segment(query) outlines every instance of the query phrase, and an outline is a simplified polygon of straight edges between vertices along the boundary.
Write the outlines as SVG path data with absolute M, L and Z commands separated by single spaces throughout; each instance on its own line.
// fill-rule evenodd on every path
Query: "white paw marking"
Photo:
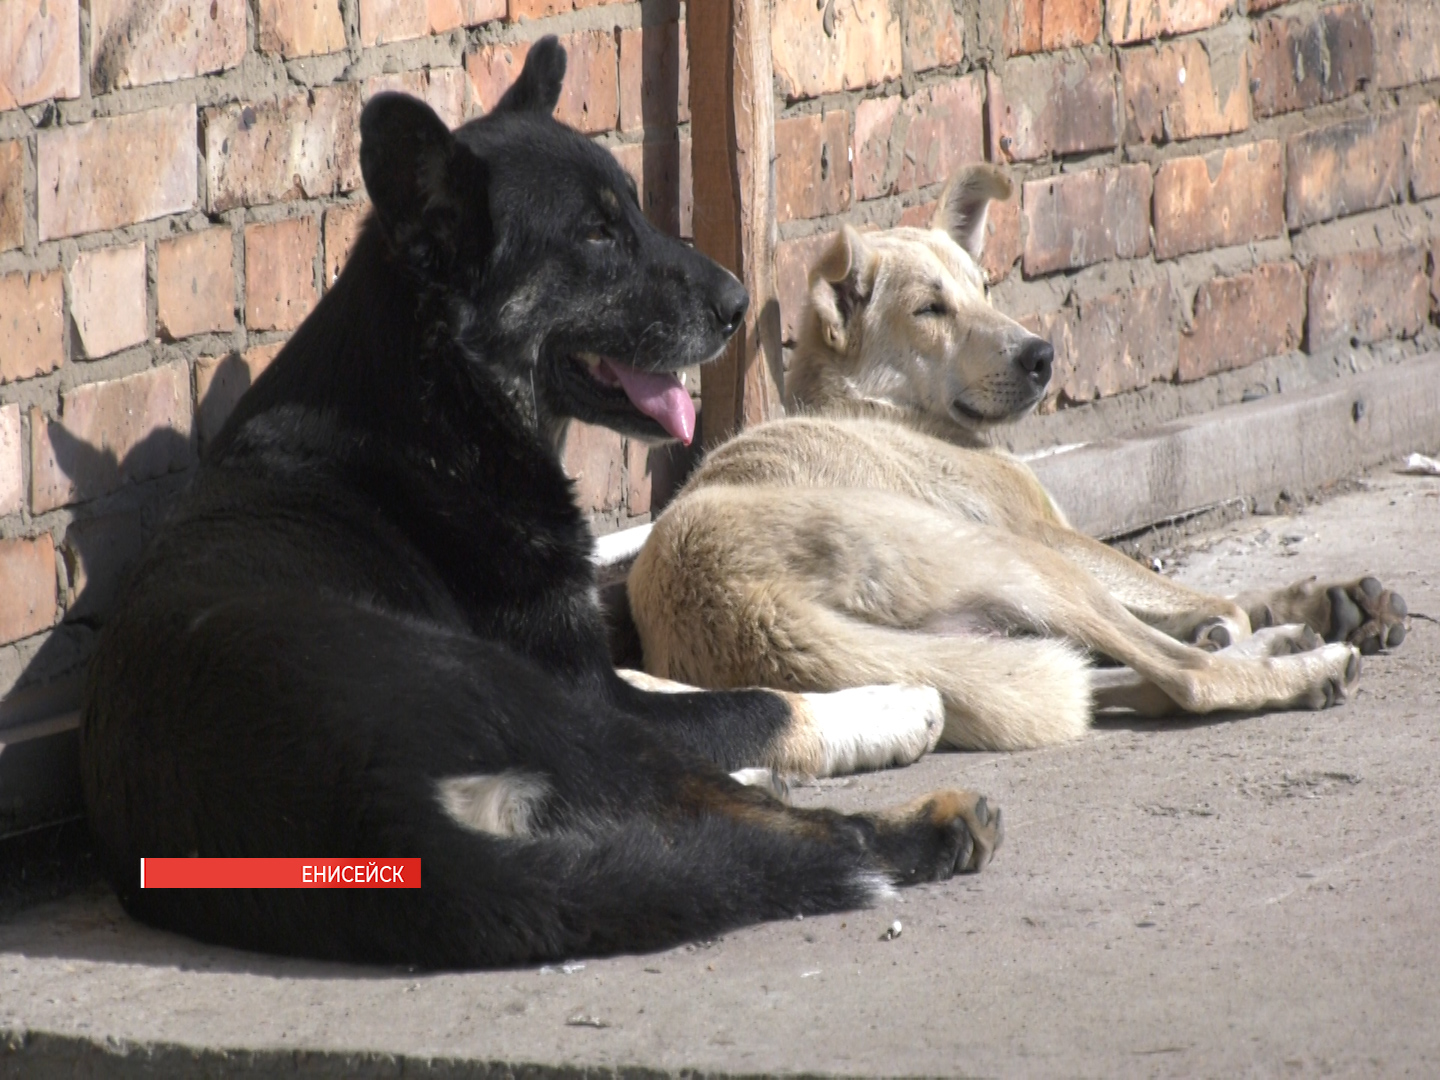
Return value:
M 866 686 L 824 694 L 808 693 L 801 695 L 820 743 L 819 776 L 827 776 L 912 763 L 937 746 L 944 727 L 944 708 L 939 692 L 932 687 L 892 686 Z
M 444 811 L 462 827 L 499 836 L 528 836 L 539 809 L 550 794 L 550 786 L 544 777 L 516 770 L 509 770 L 494 774 L 482 774 L 447 778 L 437 783 L 437 796 Z

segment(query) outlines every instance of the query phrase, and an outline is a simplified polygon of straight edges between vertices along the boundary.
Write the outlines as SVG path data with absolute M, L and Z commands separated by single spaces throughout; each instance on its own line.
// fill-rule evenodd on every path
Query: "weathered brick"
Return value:
M 904 101 L 899 95 L 862 100 L 856 107 L 853 140 L 853 177 L 855 199 L 862 200 L 890 194 L 895 190 L 899 172 L 899 162 L 891 162 L 892 136 L 897 133 L 899 116 Z
M 618 2 L 622 0 L 509 0 L 507 17 L 511 21 L 530 20 L 544 18 L 577 10 Z
M 614 35 L 608 32 L 592 31 L 571 34 L 560 39 L 567 52 L 567 73 L 555 114 L 556 118 L 587 134 L 611 130 L 616 126 L 619 106 L 617 46 Z M 530 42 L 517 43 L 485 46 L 467 57 L 466 66 L 479 110 L 489 112 L 521 72 Z
M 1311 352 L 1346 341 L 1361 344 L 1392 338 L 1415 336 L 1428 320 L 1430 300 L 1430 283 L 1426 268 L 1427 254 L 1421 247 L 1409 247 L 1393 250 L 1369 250 L 1316 259 L 1309 268 L 1307 348 Z
M 1294 2 L 1294 0 L 1240 0 L 1240 9 L 1243 14 L 1254 15 L 1263 13 L 1285 4 Z
M 1205 249 L 1241 244 L 1282 234 L 1284 227 L 1284 194 L 1281 146 L 1277 140 L 1266 141 L 1162 163 L 1155 178 L 1154 195 L 1155 250 L 1157 258 L 1166 259 Z
M 687 89 L 681 81 L 679 22 L 670 22 L 634 29 L 619 30 L 619 128 L 626 133 L 639 132 L 646 128 L 673 128 L 677 122 L 679 98 Z
M 1082 403 L 1174 379 L 1178 346 L 1178 307 L 1171 285 L 1164 283 L 1082 301 L 1078 306 L 1037 319 L 1040 334 L 1048 338 L 1056 349 L 1056 395 L 1069 402 Z
M 1393 88 L 1440 78 L 1440 0 L 1374 0 L 1373 21 L 1377 57 L 1376 72 L 1378 85 L 1384 88 Z
M 246 0 L 90 0 L 91 21 L 89 62 L 93 92 L 100 93 L 115 89 L 190 78 L 233 67 L 242 61 L 246 47 Z
M 346 47 L 344 28 L 338 0 L 258 0 L 258 42 L 262 51 L 289 57 L 313 56 L 341 51 Z M 362 25 L 366 7 L 362 4 Z
M 781 314 L 783 341 L 792 344 L 797 340 L 809 292 L 809 273 L 833 240 L 833 234 L 828 232 L 812 236 L 782 241 L 776 245 L 774 265 L 775 286 Z
M 774 129 L 777 222 L 834 214 L 846 210 L 851 203 L 850 134 L 850 114 L 841 109 L 822 114 L 812 114 L 777 120 Z
M 146 307 L 147 272 L 145 243 L 131 245 L 80 253 L 70 271 L 71 317 L 84 355 L 89 358 L 101 357 L 144 342 L 150 337 Z
M 993 201 L 988 208 L 984 243 L 980 263 L 990 282 L 997 283 L 1007 277 L 1013 267 L 1023 254 L 1020 223 L 1020 199 L 1013 198 L 1002 201 Z
M 1287 224 L 1291 229 L 1403 200 L 1406 185 L 1405 168 L 1406 117 L 1398 111 L 1383 115 L 1373 115 L 1333 124 L 1291 138 L 1287 145 L 1287 177 L 1286 210 Z
M 362 44 L 367 47 L 442 33 L 464 26 L 470 26 L 504 17 L 506 10 L 505 0 L 359 0 L 359 25 Z
M 1010 55 L 1048 51 L 1092 44 L 1098 39 L 1101 25 L 1101 4 L 1090 0 L 1006 0 L 1003 25 L 1005 52 Z
M 1233 4 L 1235 0 L 1106 0 L 1106 21 L 1109 38 L 1117 45 L 1163 36 L 1177 35 L 1207 28 L 1216 24 Z
M 649 220 L 659 228 L 673 235 L 679 235 L 681 202 L 680 142 L 676 138 L 623 145 L 613 148 L 614 157 L 635 181 L 640 205 Z
M 921 72 L 937 67 L 958 65 L 965 58 L 965 35 L 963 19 L 950 0 L 908 0 L 907 20 L 904 30 L 904 54 L 912 71 Z
M 1014 60 L 1005 66 L 1003 77 L 989 73 L 989 111 L 993 161 L 1030 161 L 1052 154 L 1060 155 L 1106 149 L 1116 145 L 1119 138 L 1114 64 L 1107 53 L 1078 54 L 1063 53 Z
M 1412 197 L 1418 200 L 1440 195 L 1440 103 L 1428 102 L 1418 108 L 1415 118 L 1414 134 L 1410 146 L 1410 181 Z
M 18 139 L 0 144 L 0 251 L 18 248 L 23 244 L 25 212 L 24 189 L 25 143 Z
M 626 490 L 625 505 L 631 517 L 650 513 L 652 498 L 652 446 L 638 439 L 626 439 L 625 444 L 626 468 Z
M 862 88 L 900 77 L 902 70 L 901 22 L 890 0 L 856 0 L 830 5 L 818 4 L 813 0 L 776 0 L 772 13 L 771 32 L 772 61 L 777 87 L 789 100 L 814 97 L 827 93 Z
M 1025 275 L 1032 276 L 1058 270 L 1073 269 L 1109 259 L 1142 257 L 1150 252 L 1148 208 L 1151 196 L 1151 178 L 1148 165 L 1140 164 L 1075 172 L 1024 183 L 1022 209 L 1026 224 L 1023 259 Z
M 182 104 L 39 132 L 37 143 L 39 237 L 44 240 L 110 229 L 190 209 L 196 205 L 196 117 L 193 105 Z
M 209 209 L 213 212 L 279 201 L 319 197 L 354 189 L 361 183 L 358 155 L 359 89 L 350 83 L 251 104 L 235 103 L 204 110 L 204 140 Z
M 939 203 L 937 198 L 921 203 L 912 205 L 904 208 L 896 222 L 896 227 L 930 229 Z
M 52 98 L 73 98 L 79 96 L 81 87 L 79 17 L 79 0 L 5 0 L 0 6 L 0 112 Z
M 16 512 L 23 506 L 25 490 L 21 445 L 21 423 L 20 410 L 18 404 L 0 405 L 0 517 Z
M 224 356 L 201 357 L 195 364 L 195 407 L 196 426 L 202 447 L 209 444 L 218 434 L 239 400 L 281 351 L 283 342 L 248 348 L 242 353 L 231 353 Z
M 139 556 L 143 546 L 141 512 L 131 510 L 73 522 L 67 528 L 60 552 L 66 572 L 67 584 L 62 597 L 68 619 L 81 618 L 104 613 L 110 608 L 125 574 Z
M 367 203 L 352 206 L 332 207 L 326 211 L 323 230 L 324 244 L 324 284 L 327 289 L 335 282 L 349 256 L 370 208 Z
M 1206 42 L 1190 39 L 1122 51 L 1120 69 L 1125 101 L 1127 143 L 1177 141 L 1203 136 L 1223 135 L 1245 130 L 1249 124 L 1249 102 L 1247 60 L 1242 39 L 1227 36 Z
M 14 273 L 0 277 L 0 336 L 5 345 L 0 348 L 0 383 L 25 379 L 57 369 L 64 362 L 63 276 L 60 270 L 42 272 Z
M 299 325 L 318 299 L 314 277 L 314 261 L 320 236 L 316 221 L 309 217 L 245 226 L 245 322 L 249 330 L 289 330 Z
M 1299 349 L 1302 340 L 1306 311 L 1305 274 L 1292 262 L 1266 264 L 1248 272 L 1203 283 L 1197 292 L 1191 329 L 1180 337 L 1177 375 L 1180 381 L 1191 381 Z
M 52 537 L 46 533 L 32 539 L 0 540 L 0 629 L 0 645 L 15 641 L 53 627 L 58 617 L 55 550 Z
M 192 461 L 190 379 L 187 365 L 174 362 L 123 378 L 75 387 L 61 395 L 62 411 L 59 419 L 47 419 L 38 407 L 31 410 L 31 500 L 33 512 L 40 513 L 106 494 L 128 484 L 187 468 Z
M 961 166 L 984 159 L 983 88 L 980 76 L 976 75 L 935 85 L 917 93 L 905 102 L 901 115 L 908 121 L 897 181 L 897 190 L 904 192 L 942 181 Z
M 1250 62 L 1254 114 L 1263 117 L 1306 108 L 1347 97 L 1375 76 L 1375 41 L 1369 22 L 1359 4 L 1342 4 L 1296 15 L 1281 13 L 1256 22 Z
M 367 101 L 381 91 L 402 91 L 425 101 L 448 127 L 455 128 L 467 119 L 466 95 L 469 81 L 463 69 L 455 68 L 436 68 L 403 73 L 375 75 L 365 81 L 362 100 Z
M 159 331 L 167 340 L 177 340 L 197 333 L 230 331 L 236 324 L 235 286 L 233 264 L 233 238 L 229 228 L 215 228 L 162 241 L 158 245 L 157 272 L 157 322 Z
M 573 480 L 578 503 L 584 511 L 592 513 L 615 509 L 621 505 L 624 493 L 623 467 L 624 456 L 621 436 L 607 429 L 575 422 L 570 427 L 565 449 L 564 470 Z

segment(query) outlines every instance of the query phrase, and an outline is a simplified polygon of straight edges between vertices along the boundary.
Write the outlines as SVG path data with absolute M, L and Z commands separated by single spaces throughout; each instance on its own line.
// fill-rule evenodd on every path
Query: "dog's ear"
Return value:
M 362 112 L 360 161 L 363 178 L 377 215 L 392 244 L 418 268 L 433 271 L 442 269 L 454 255 L 457 245 L 477 240 L 463 223 L 482 222 L 488 235 L 489 208 L 483 204 L 488 184 L 483 163 L 471 153 L 459 147 L 447 127 L 426 103 L 402 93 L 383 92 L 371 99 Z
M 932 223 L 932 228 L 947 232 L 957 244 L 978 261 L 983 250 L 988 204 L 993 199 L 1005 200 L 1011 196 L 1014 187 L 1006 173 L 992 164 L 976 164 L 963 169 L 952 177 L 941 196 Z
M 512 111 L 519 112 L 534 111 L 549 115 L 553 113 L 558 102 L 567 66 L 567 55 L 555 35 L 549 35 L 536 42 L 529 50 L 521 73 L 497 103 L 492 112 Z
M 819 260 L 811 274 L 811 303 L 819 319 L 822 334 L 827 345 L 838 352 L 846 352 L 851 319 L 869 295 L 874 278 L 875 252 L 858 231 L 845 224 Z

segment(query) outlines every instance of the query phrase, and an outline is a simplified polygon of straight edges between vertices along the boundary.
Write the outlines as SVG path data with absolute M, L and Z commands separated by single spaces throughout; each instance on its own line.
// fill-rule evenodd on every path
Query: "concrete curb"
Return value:
M 1432 353 L 1396 366 L 1349 378 L 1338 384 L 1222 408 L 1131 437 L 1095 443 L 1031 460 L 1031 465 L 1078 530 L 1104 538 L 1120 536 L 1239 498 L 1312 491 L 1410 451 L 1431 452 L 1440 446 L 1440 354 Z

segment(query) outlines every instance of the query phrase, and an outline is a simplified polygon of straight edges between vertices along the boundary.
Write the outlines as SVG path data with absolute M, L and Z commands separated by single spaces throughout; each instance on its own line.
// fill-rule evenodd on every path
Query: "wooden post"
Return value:
M 768 0 L 692 0 L 687 6 L 693 176 L 693 232 L 698 247 L 737 275 L 752 298 L 743 325 L 721 357 L 702 369 L 702 420 L 704 445 L 711 448 L 743 427 L 780 414 L 783 371 L 779 312 L 773 277 L 775 230 L 773 167 L 774 119 Z

